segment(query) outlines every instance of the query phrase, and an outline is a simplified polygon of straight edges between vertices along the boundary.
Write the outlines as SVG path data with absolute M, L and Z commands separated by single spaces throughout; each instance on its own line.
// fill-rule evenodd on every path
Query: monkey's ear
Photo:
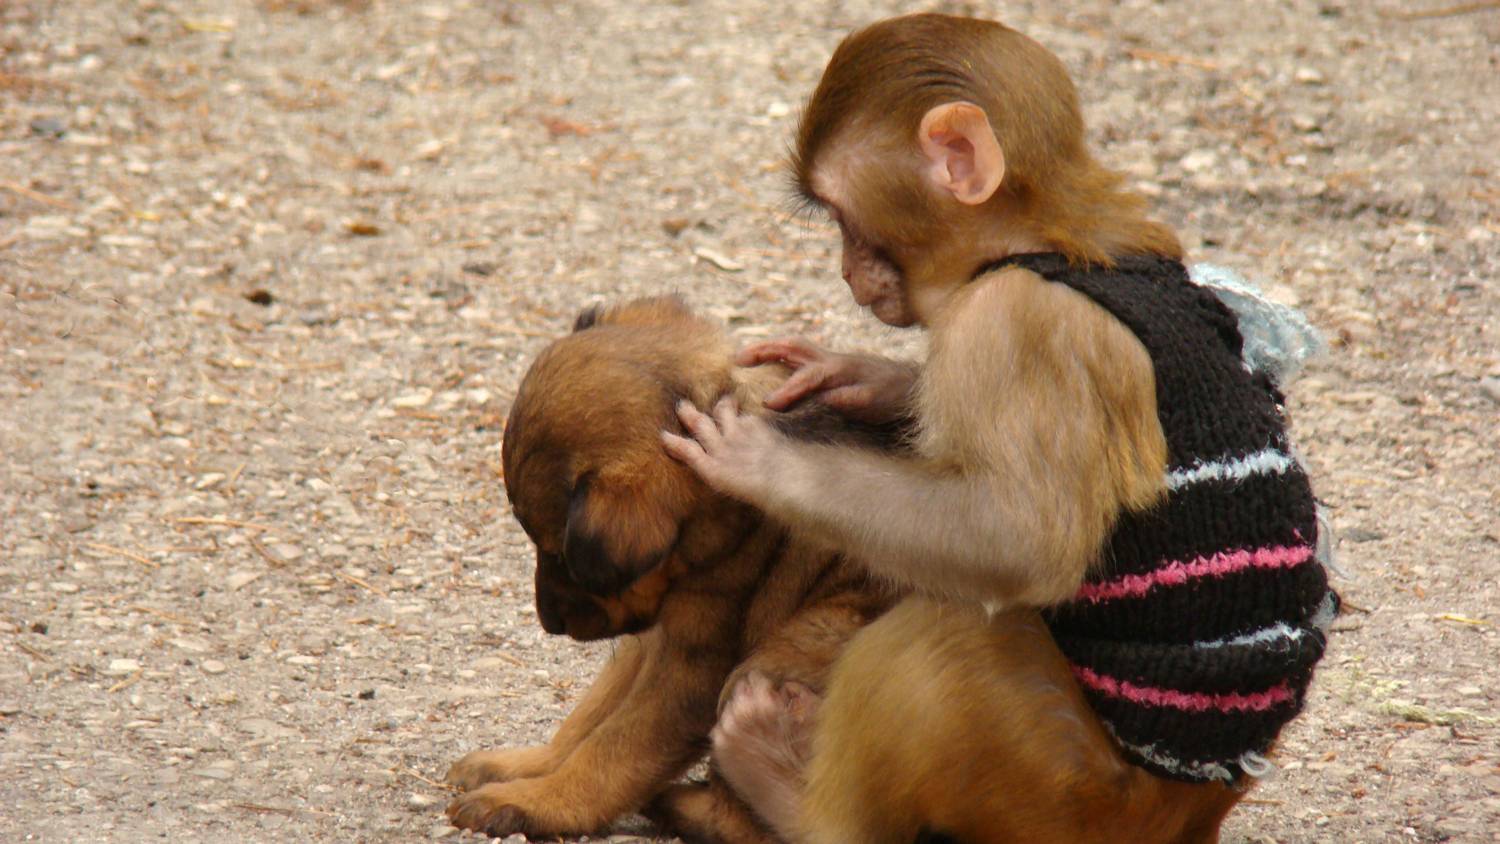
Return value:
M 1006 173 L 1004 155 L 985 111 L 977 105 L 967 102 L 952 102 L 933 107 L 925 114 L 919 127 L 919 146 L 929 166 L 926 174 L 936 187 L 949 193 L 962 204 L 975 205 L 984 204 L 998 189 Z
M 619 483 L 601 482 L 597 476 L 585 475 L 578 483 L 571 498 L 564 535 L 562 561 L 570 578 L 577 586 L 594 595 L 607 596 L 618 594 L 663 559 L 676 542 L 680 523 L 691 503 L 687 486 L 662 477 L 659 472 L 655 482 Z

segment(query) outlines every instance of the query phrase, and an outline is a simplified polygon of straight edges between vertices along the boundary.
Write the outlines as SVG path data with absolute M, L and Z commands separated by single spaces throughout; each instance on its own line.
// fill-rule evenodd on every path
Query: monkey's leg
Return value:
M 633 685 L 608 713 L 550 772 L 536 777 L 485 784 L 457 798 L 447 807 L 450 820 L 459 827 L 501 836 L 519 832 L 535 836 L 591 833 L 599 830 L 616 818 L 645 804 L 663 785 L 678 776 L 702 753 L 703 739 L 712 723 L 714 701 L 733 656 L 706 653 L 701 640 L 686 641 L 679 633 L 674 639 L 662 638 L 663 647 L 646 650 Z M 704 639 L 723 642 L 723 630 L 709 630 Z
M 475 751 L 466 755 L 452 766 L 446 776 L 447 782 L 467 791 L 488 783 L 542 776 L 552 771 L 617 707 L 630 691 L 644 661 L 647 649 L 659 646 L 650 633 L 643 637 L 627 637 L 620 640 L 612 657 L 583 698 L 565 720 L 549 743 L 538 746 Z
M 1010 842 L 1176 842 L 1188 830 L 1210 835 L 1238 795 L 1219 784 L 1175 783 L 1128 764 L 1082 695 L 1068 665 L 1039 616 L 1030 610 L 1002 611 L 991 616 L 980 610 L 912 597 L 857 635 L 836 665 L 819 719 L 802 807 L 802 842 L 907 844 L 921 831 L 940 832 L 966 844 Z
M 797 828 L 800 797 L 804 788 L 805 770 L 812 752 L 813 727 L 819 700 L 809 688 L 797 682 L 774 684 L 765 674 L 751 673 L 735 686 L 712 734 L 714 764 L 726 780 L 764 822 L 782 838 L 792 838 Z
M 718 722 L 712 734 L 714 765 L 755 813 L 783 838 L 793 837 L 819 700 L 819 691 L 825 688 L 832 666 L 852 636 L 885 606 L 884 601 L 856 592 L 836 596 L 799 611 L 739 665 L 724 686 Z
M 711 773 L 707 783 L 675 784 L 656 797 L 644 812 L 658 826 L 692 844 L 779 844 L 779 840 L 766 832 L 749 808 L 719 775 Z

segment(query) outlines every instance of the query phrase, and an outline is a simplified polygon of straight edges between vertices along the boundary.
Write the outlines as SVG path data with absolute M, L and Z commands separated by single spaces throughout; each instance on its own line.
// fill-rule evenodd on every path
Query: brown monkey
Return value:
M 714 486 L 848 552 L 880 577 L 921 592 L 860 633 L 837 665 L 827 698 L 815 719 L 785 719 L 773 684 L 743 682 L 716 733 L 714 756 L 725 777 L 784 839 L 819 842 L 906 842 L 926 827 L 969 841 L 1212 841 L 1283 724 L 1297 713 L 1325 639 L 1320 625 L 1337 606 L 1313 553 L 1317 532 L 1311 488 L 1286 439 L 1276 385 L 1243 363 L 1236 317 L 1210 292 L 1189 282 L 1177 239 L 1087 151 L 1076 93 L 1061 61 L 1035 42 L 996 22 L 918 14 L 879 23 L 848 37 L 836 50 L 801 118 L 791 166 L 802 198 L 829 213 L 842 232 L 844 276 L 856 301 L 887 324 L 927 329 L 930 353 L 921 367 L 832 354 L 795 340 L 747 348 L 740 362 L 783 361 L 797 372 L 766 400 L 776 410 L 816 395 L 854 417 L 910 419 L 916 453 L 903 455 L 789 440 L 758 414 L 743 415 L 726 399 L 708 416 L 685 402 L 678 412 L 691 437 L 663 433 L 667 449 Z M 769 763 L 764 748 L 808 743 L 788 729 L 816 723 L 806 774 Z M 1061 664 L 1073 675 L 1060 685 L 1047 681 Z
M 536 835 L 595 832 L 654 798 L 651 815 L 685 836 L 701 841 L 770 842 L 769 836 L 715 775 L 706 785 L 669 785 L 706 751 L 722 691 L 730 676 L 776 677 L 781 695 L 791 703 L 825 692 L 827 669 L 850 635 L 889 606 L 895 595 L 827 546 L 794 537 L 747 506 L 715 493 L 661 450 L 657 435 L 680 397 L 707 403 L 727 394 L 754 406 L 787 371 L 781 367 L 735 368 L 724 331 L 671 298 L 642 300 L 580 317 L 574 332 L 549 346 L 532 365 L 513 404 L 503 443 L 504 477 L 513 512 L 537 547 L 536 602 L 543 629 L 585 641 L 623 635 L 614 657 L 547 746 L 472 752 L 454 765 L 447 779 L 466 790 L 447 810 L 455 825 L 498 835 L 520 832 Z M 853 426 L 811 406 L 778 419 L 778 427 L 795 436 L 879 444 L 893 439 L 875 426 Z

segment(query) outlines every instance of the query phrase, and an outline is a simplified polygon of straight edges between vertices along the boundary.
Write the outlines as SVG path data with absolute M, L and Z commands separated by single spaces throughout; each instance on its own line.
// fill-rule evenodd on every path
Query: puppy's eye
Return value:
M 571 483 L 567 495 L 568 502 L 577 502 L 582 496 L 586 496 L 594 475 L 594 471 L 585 471 L 577 476 Z

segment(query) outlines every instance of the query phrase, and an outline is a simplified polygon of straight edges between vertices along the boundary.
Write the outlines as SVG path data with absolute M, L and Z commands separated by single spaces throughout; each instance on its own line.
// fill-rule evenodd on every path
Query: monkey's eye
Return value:
M 816 196 L 799 190 L 791 197 L 792 211 L 794 217 L 799 217 L 809 223 L 821 217 L 836 222 L 835 212 L 833 208 Z

